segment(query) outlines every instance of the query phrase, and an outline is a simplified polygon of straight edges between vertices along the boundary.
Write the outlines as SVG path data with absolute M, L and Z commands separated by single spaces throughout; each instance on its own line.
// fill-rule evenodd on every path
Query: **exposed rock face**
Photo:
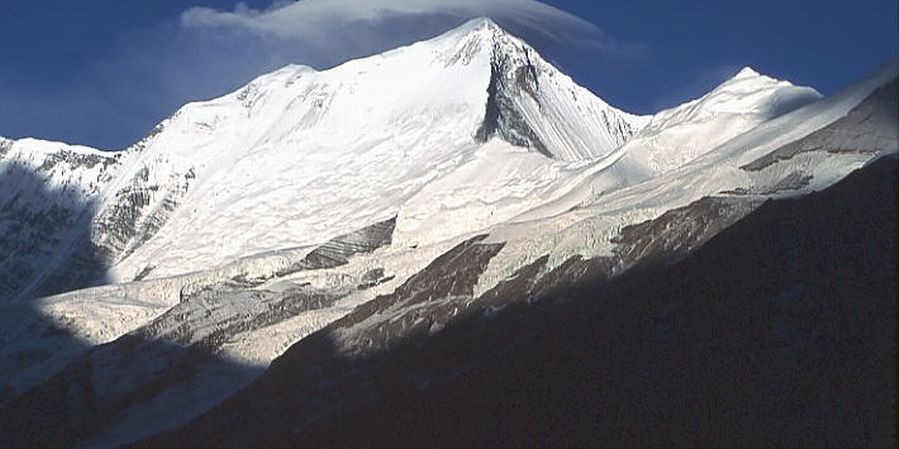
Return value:
M 82 167 L 90 169 L 102 164 L 105 169 L 116 162 L 115 157 L 106 157 L 95 154 L 84 154 L 75 152 L 64 148 L 63 150 L 49 155 L 44 161 L 38 169 L 38 171 L 49 172 L 60 165 L 65 169 L 70 169 L 73 167 Z
M 407 336 L 436 332 L 455 316 L 466 308 L 466 302 L 470 301 L 479 277 L 486 268 L 487 264 L 502 248 L 502 244 L 484 244 L 478 243 L 486 236 L 481 236 L 466 241 L 439 257 L 423 270 L 413 276 L 391 294 L 378 297 L 360 306 L 350 314 L 332 324 L 332 328 L 344 337 L 343 346 L 348 353 L 357 355 L 388 349 L 392 343 Z
M 669 211 L 658 218 L 624 228 L 614 241 L 618 244 L 616 248 L 615 269 L 616 273 L 622 272 L 638 264 L 650 265 L 662 261 L 675 261 L 690 253 L 716 235 L 753 211 L 760 203 L 754 201 L 717 197 L 707 197 L 685 207 Z
M 102 248 L 111 264 L 129 255 L 156 234 L 175 210 L 189 190 L 191 182 L 196 176 L 192 169 L 183 174 L 171 174 L 165 182 L 152 181 L 150 177 L 150 168 L 144 166 L 132 179 L 130 184 L 116 192 L 114 203 L 103 211 L 93 222 L 93 233 L 97 245 Z
M 44 210 L 36 211 L 28 204 L 22 204 L 15 198 L 3 206 L 3 215 L 7 216 L 5 229 L 0 238 L 0 252 L 9 255 L 16 254 L 18 258 L 7 263 L 0 273 L 0 297 L 12 298 L 29 285 L 39 273 L 40 268 L 34 264 L 32 260 L 48 257 L 60 244 L 59 235 L 61 230 L 72 227 L 80 215 L 80 211 L 54 204 Z
M 370 253 L 379 248 L 389 245 L 391 242 L 396 223 L 396 216 L 388 220 L 384 221 L 345 235 L 334 238 L 312 251 L 301 261 L 278 273 L 279 276 L 284 276 L 298 271 L 307 270 L 333 268 L 345 265 L 350 257 L 360 254 Z
M 147 167 L 137 173 L 130 184 L 114 194 L 115 198 L 104 208 L 104 191 L 121 172 L 125 160 L 134 159 L 164 128 L 166 121 L 158 126 L 145 138 L 123 152 L 105 152 L 85 147 L 28 139 L 17 142 L 0 138 L 0 187 L 6 185 L 0 197 L 0 226 L 6 225 L 10 232 L 3 232 L 0 241 L 15 256 L 4 261 L 11 266 L 0 271 L 12 275 L 7 279 L 0 279 L 0 299 L 25 300 L 98 285 L 108 282 L 107 272 L 119 258 L 125 257 L 154 235 L 177 206 L 195 175 L 191 169 L 160 184 L 154 181 Z
M 474 138 L 482 143 L 495 136 L 517 146 L 528 147 L 550 158 L 571 161 L 595 158 L 604 155 L 628 141 L 645 123 L 644 118 L 622 113 L 601 101 L 581 97 L 583 92 L 571 84 L 570 80 L 545 61 L 527 44 L 509 35 L 492 22 L 481 23 L 482 39 L 471 41 L 452 61 L 469 61 L 480 47 L 488 47 L 490 56 L 490 74 L 484 120 L 475 132 Z M 577 126 L 571 119 L 573 113 L 585 121 Z M 605 146 L 605 151 L 596 151 Z
M 2 157 L 6 155 L 11 149 L 13 144 L 13 141 L 0 137 L 0 157 Z

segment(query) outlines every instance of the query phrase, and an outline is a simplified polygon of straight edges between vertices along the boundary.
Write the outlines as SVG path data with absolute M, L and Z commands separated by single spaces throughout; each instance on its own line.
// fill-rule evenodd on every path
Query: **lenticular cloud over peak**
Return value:
M 487 16 L 503 20 L 515 20 L 532 25 L 540 24 L 542 28 L 549 24 L 572 26 L 585 30 L 599 31 L 596 26 L 561 10 L 533 0 L 501 0 L 490 2 L 475 0 L 375 0 L 364 2 L 345 0 L 305 0 L 297 2 L 275 2 L 268 9 L 256 10 L 240 2 L 231 12 L 202 7 L 191 8 L 181 15 L 181 24 L 186 27 L 228 26 L 246 28 L 283 37 L 303 37 L 318 32 L 331 32 L 335 30 L 324 30 L 323 21 L 362 22 L 381 22 L 395 17 L 440 15 L 459 19 L 468 19 L 480 16 Z
M 377 0 L 362 2 L 347 0 L 304 0 L 296 2 L 275 2 L 266 9 L 253 9 L 240 2 L 233 10 L 226 11 L 203 7 L 195 7 L 184 12 L 179 19 L 180 26 L 189 32 L 212 32 L 236 35 L 249 34 L 262 39 L 287 41 L 305 46 L 310 54 L 302 63 L 314 66 L 329 66 L 357 57 L 375 53 L 400 45 L 429 37 L 477 17 L 489 17 L 513 31 L 552 45 L 578 45 L 611 57 L 640 52 L 639 48 L 620 44 L 605 35 L 599 27 L 566 12 L 534 0 L 504 0 L 485 2 L 478 0 Z M 313 54 L 330 55 L 319 61 Z

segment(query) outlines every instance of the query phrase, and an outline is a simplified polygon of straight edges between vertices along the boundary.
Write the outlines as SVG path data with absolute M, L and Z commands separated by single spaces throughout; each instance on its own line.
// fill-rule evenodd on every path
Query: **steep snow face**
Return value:
M 511 275 L 518 269 L 544 256 L 549 256 L 548 267 L 553 268 L 574 256 L 589 258 L 609 256 L 615 252 L 617 236 L 627 227 L 658 218 L 668 211 L 687 206 L 705 197 L 721 197 L 759 202 L 771 197 L 794 196 L 826 188 L 880 156 L 897 153 L 896 81 L 898 68 L 895 59 L 873 74 L 836 94 L 765 122 L 709 150 L 681 166 L 648 178 L 628 179 L 619 159 L 604 164 L 600 163 L 574 187 L 533 209 L 498 226 L 491 234 L 489 241 L 506 243 L 503 250 L 494 258 L 479 285 L 481 293 Z
M 645 179 L 680 167 L 729 140 L 767 121 L 820 99 L 821 95 L 811 88 L 795 86 L 788 82 L 767 77 L 747 67 L 702 97 L 677 107 L 659 112 L 639 133 L 620 150 L 621 160 L 617 165 L 623 176 L 632 182 Z
M 545 62 L 533 49 L 489 21 L 481 18 L 434 39 L 318 72 L 307 67 L 291 66 L 256 79 L 241 90 L 215 100 L 187 105 L 163 124 L 151 138 L 130 150 L 123 170 L 102 205 L 97 225 L 101 241 L 116 254 L 115 279 L 130 280 L 142 272 L 153 278 L 206 269 L 241 256 L 279 248 L 316 244 L 360 226 L 399 215 L 400 235 L 436 218 L 420 216 L 432 208 L 418 208 L 414 214 L 402 214 L 403 205 L 418 196 L 418 203 L 428 202 L 419 195 L 423 188 L 481 157 L 486 142 L 496 137 L 502 144 L 521 146 L 542 157 L 540 167 L 558 167 L 557 161 L 577 161 L 604 156 L 629 139 L 647 120 L 615 110 Z M 467 223 L 489 226 L 511 212 L 494 215 L 484 207 Z M 459 235 L 445 226 L 423 234 L 413 244 Z M 460 202 L 481 202 L 480 197 L 459 197 Z M 526 202 L 512 212 L 518 213 L 533 204 Z M 522 192 L 505 192 L 508 198 L 521 197 Z

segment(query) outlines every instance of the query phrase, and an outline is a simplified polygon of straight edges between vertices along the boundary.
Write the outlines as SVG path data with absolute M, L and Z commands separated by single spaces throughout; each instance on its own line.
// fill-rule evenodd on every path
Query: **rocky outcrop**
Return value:
M 493 136 L 497 136 L 515 145 L 533 148 L 549 158 L 553 156 L 531 127 L 518 109 L 514 97 L 524 95 L 528 95 L 538 102 L 536 94 L 539 87 L 535 68 L 529 63 L 524 66 L 515 66 L 514 60 L 497 48 L 494 52 L 488 89 L 488 96 L 484 121 L 475 136 L 478 141 L 485 142 Z
M 711 238 L 749 214 L 762 203 L 757 201 L 718 197 L 707 197 L 682 208 L 674 209 L 653 220 L 625 227 L 613 241 L 617 244 L 615 248 L 614 267 L 616 275 L 639 264 L 650 265 L 664 261 L 671 262 L 676 261 L 697 249 Z
M 125 258 L 155 235 L 173 213 L 189 190 L 192 181 L 196 176 L 192 169 L 182 174 L 171 174 L 162 182 L 151 179 L 150 167 L 143 167 L 133 177 L 130 183 L 116 192 L 114 202 L 104 209 L 93 221 L 93 240 L 104 252 L 111 264 Z
M 503 244 L 484 244 L 480 242 L 487 236 L 480 236 L 465 241 L 439 257 L 422 270 L 411 277 L 391 294 L 380 296 L 358 307 L 354 311 L 330 326 L 343 338 L 343 350 L 350 354 L 362 354 L 388 349 L 392 343 L 412 335 L 433 333 L 439 330 L 451 319 L 464 311 L 471 300 L 480 275 L 484 272 L 489 262 L 502 248 Z
M 361 254 L 370 253 L 391 243 L 396 223 L 396 217 L 335 238 L 325 243 L 313 250 L 302 260 L 285 269 L 278 272 L 278 276 L 284 276 L 300 271 L 333 268 L 345 265 L 350 257 Z

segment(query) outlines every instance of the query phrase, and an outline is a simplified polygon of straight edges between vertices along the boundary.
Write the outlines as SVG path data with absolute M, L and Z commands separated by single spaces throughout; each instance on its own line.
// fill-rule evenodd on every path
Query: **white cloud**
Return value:
M 570 26 L 592 31 L 599 31 L 595 26 L 572 15 L 534 0 L 494 0 L 487 2 L 480 0 L 303 0 L 296 2 L 277 2 L 265 10 L 255 10 L 239 2 L 233 11 L 220 11 L 208 8 L 193 7 L 181 15 L 181 24 L 186 27 L 211 26 L 236 26 L 284 37 L 304 38 L 317 33 L 327 32 L 326 26 L 334 22 L 380 22 L 388 19 L 406 16 L 439 15 L 464 19 L 481 16 L 518 21 L 531 26 L 544 25 Z
M 181 27 L 190 32 L 213 32 L 235 36 L 252 35 L 268 41 L 290 44 L 294 50 L 286 52 L 307 60 L 292 61 L 320 68 L 438 34 L 475 17 L 490 17 L 514 33 L 519 34 L 539 46 L 572 46 L 608 58 L 621 58 L 640 51 L 639 47 L 620 45 L 609 38 L 596 26 L 573 15 L 535 0 L 301 0 L 296 2 L 277 2 L 263 10 L 255 10 L 239 2 L 231 12 L 197 7 L 184 12 L 179 19 Z

